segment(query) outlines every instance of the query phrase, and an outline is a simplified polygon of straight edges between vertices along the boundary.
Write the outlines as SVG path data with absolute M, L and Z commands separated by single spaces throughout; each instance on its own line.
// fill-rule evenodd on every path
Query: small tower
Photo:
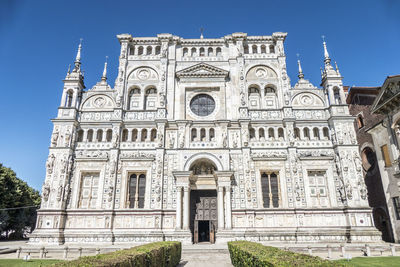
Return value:
M 346 105 L 346 98 L 344 93 L 342 80 L 343 78 L 341 76 L 337 66 L 335 71 L 334 67 L 331 64 L 331 59 L 328 52 L 326 43 L 323 35 L 324 61 L 324 69 L 322 70 L 321 77 L 322 78 L 321 85 L 327 92 L 328 97 L 329 101 L 329 105 Z M 336 67 L 337 65 L 335 61 Z
M 63 92 L 60 105 L 60 109 L 65 109 L 65 108 L 69 109 L 73 108 L 76 109 L 79 107 L 81 92 L 85 88 L 84 83 L 84 77 L 83 73 L 81 69 L 81 57 L 82 43 L 80 42 L 74 64 L 74 67 L 71 73 L 69 66 L 67 74 L 64 80 L 64 85 Z M 70 116 L 73 114 L 69 114 Z

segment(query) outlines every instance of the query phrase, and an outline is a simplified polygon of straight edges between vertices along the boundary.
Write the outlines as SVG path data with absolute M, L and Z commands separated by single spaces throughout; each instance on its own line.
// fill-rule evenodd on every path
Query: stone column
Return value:
M 180 187 L 177 187 L 176 207 L 176 229 L 182 229 L 182 187 L 178 186 Z
M 231 205 L 231 188 L 230 186 L 226 186 L 225 189 L 225 213 L 226 225 L 226 229 L 231 229 L 232 227 L 232 222 Z
M 223 191 L 224 187 L 222 186 L 218 186 L 218 228 L 220 229 L 224 229 L 225 222 L 224 215 L 224 193 Z
M 182 189 L 184 189 L 183 205 L 183 228 L 184 230 L 188 230 L 189 228 L 190 202 L 190 191 L 189 186 L 186 186 Z

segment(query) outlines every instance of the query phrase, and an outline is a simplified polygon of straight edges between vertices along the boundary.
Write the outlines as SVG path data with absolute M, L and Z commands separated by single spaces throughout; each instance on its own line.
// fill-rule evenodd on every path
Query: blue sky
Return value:
M 296 53 L 299 53 L 306 78 L 316 85 L 320 84 L 320 68 L 323 64 L 323 52 L 321 35 L 325 35 L 331 58 L 337 61 L 346 85 L 371 86 L 381 85 L 386 76 L 400 73 L 400 0 L 326 1 L 265 0 L 261 1 L 123 1 L 44 1 L 0 0 L 0 111 L 1 119 L 0 142 L 0 162 L 16 171 L 18 176 L 35 188 L 40 189 L 45 176 L 45 166 L 52 127 L 50 119 L 55 117 L 61 96 L 62 82 L 68 67 L 73 61 L 80 38 L 84 38 L 82 57 L 86 88 L 91 88 L 100 78 L 105 57 L 109 55 L 109 81 L 113 87 L 116 75 L 119 44 L 115 35 L 121 33 L 129 33 L 135 36 L 155 36 L 159 33 L 170 33 L 186 38 L 199 38 L 199 29 L 203 26 L 205 37 L 220 37 L 235 32 L 246 32 L 250 35 L 269 35 L 277 31 L 288 32 L 285 45 L 288 71 L 293 86 L 297 79 Z

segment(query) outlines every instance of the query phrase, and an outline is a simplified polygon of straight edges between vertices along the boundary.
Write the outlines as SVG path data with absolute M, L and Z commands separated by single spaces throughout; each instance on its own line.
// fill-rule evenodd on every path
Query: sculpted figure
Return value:
M 225 131 L 224 131 L 222 135 L 222 143 L 224 148 L 226 148 L 228 146 L 227 141 L 227 135 Z
M 63 190 L 63 186 L 60 184 L 57 191 L 57 201 L 60 201 L 62 197 Z
M 56 147 L 57 145 L 58 139 L 59 137 L 59 133 L 58 128 L 56 128 L 52 136 L 51 141 L 51 145 L 52 147 Z
M 159 130 L 157 135 L 158 142 L 158 146 L 161 147 L 163 146 L 163 137 L 164 137 L 162 132 L 160 131 Z
M 45 183 L 42 189 L 42 196 L 44 200 L 44 201 L 48 201 L 49 196 L 50 192 L 50 186 L 46 183 Z
M 69 147 L 70 145 L 71 135 L 71 131 L 68 129 L 65 134 L 65 137 L 64 142 L 66 147 Z
M 47 162 L 46 166 L 47 168 L 48 173 L 51 174 L 53 173 L 54 164 L 55 158 L 54 154 L 51 154 L 48 159 Z

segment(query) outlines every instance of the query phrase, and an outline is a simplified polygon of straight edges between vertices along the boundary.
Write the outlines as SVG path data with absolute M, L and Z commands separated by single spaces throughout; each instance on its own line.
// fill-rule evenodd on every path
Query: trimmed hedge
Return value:
M 228 243 L 228 247 L 232 264 L 236 267 L 259 267 L 263 266 L 272 267 L 291 267 L 295 266 L 310 267 L 318 266 L 323 267 L 335 267 L 350 266 L 345 264 L 334 262 L 317 257 L 283 250 L 274 247 L 264 246 L 262 244 L 246 241 L 233 241 Z
M 78 259 L 70 261 L 66 261 L 51 266 L 60 267 L 90 267 L 94 266 L 99 267 L 129 267 L 133 266 L 164 267 L 174 267 L 179 264 L 181 257 L 181 242 L 170 241 L 166 242 L 156 242 L 127 249 L 99 255 L 82 257 Z

